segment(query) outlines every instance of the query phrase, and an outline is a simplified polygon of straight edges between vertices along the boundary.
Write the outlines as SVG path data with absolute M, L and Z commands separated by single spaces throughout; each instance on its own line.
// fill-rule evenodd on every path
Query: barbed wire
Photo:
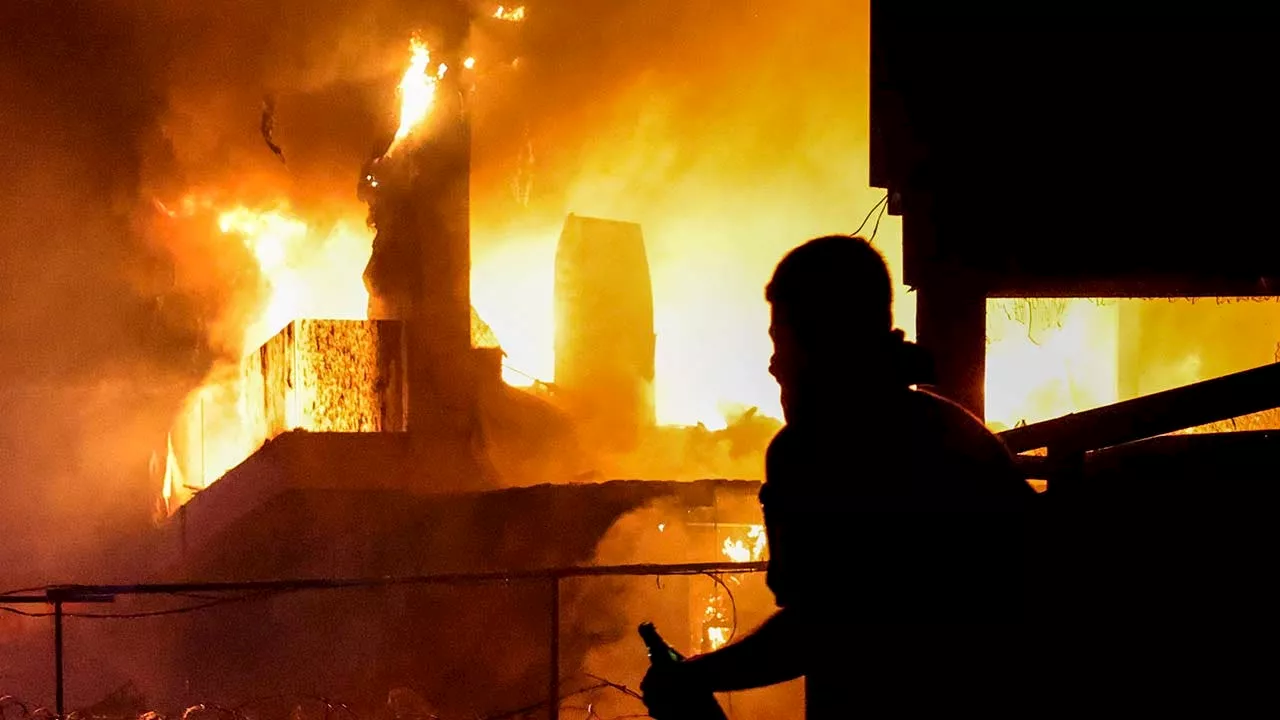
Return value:
M 127 718 L 139 720 L 194 720 L 204 713 L 210 713 L 236 720 L 252 720 L 253 716 L 247 712 L 252 707 L 273 701 L 286 700 L 291 701 L 306 700 L 316 702 L 325 707 L 325 717 L 341 714 L 352 720 L 360 720 L 361 716 L 345 703 L 327 697 L 303 694 L 280 694 L 252 698 L 234 706 L 228 706 L 211 703 L 199 703 L 186 707 L 177 717 L 156 711 L 147 711 L 135 714 L 115 714 L 72 711 L 65 716 L 66 720 L 123 720 Z M 563 706 L 563 702 L 600 690 L 614 690 L 638 701 L 642 701 L 642 695 L 628 686 L 592 673 L 581 673 L 582 677 L 590 679 L 593 683 L 561 695 L 558 699 L 562 709 L 576 709 L 588 712 L 588 716 L 597 720 L 623 720 L 627 718 L 645 718 L 648 714 L 630 714 L 604 717 L 594 711 L 594 702 L 583 707 Z M 0 720 L 58 720 L 56 712 L 44 706 L 36 706 L 13 695 L 0 695 Z M 473 720 L 510 720 L 545 708 L 549 702 L 541 700 L 515 709 L 488 715 L 474 715 Z M 9 707 L 17 707 L 21 714 L 11 718 L 6 712 Z M 440 716 L 428 714 L 426 720 L 445 720 Z

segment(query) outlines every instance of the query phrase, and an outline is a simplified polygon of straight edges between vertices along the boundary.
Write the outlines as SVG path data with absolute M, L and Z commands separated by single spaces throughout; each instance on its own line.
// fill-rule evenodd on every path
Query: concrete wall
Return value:
M 404 364 L 385 360 L 404 357 L 403 325 L 393 321 L 295 320 L 224 376 L 215 376 L 175 420 L 172 432 L 173 458 L 184 486 L 206 488 L 273 438 L 292 430 L 320 432 L 397 432 L 405 429 L 406 417 Z M 178 486 L 176 507 L 191 495 Z

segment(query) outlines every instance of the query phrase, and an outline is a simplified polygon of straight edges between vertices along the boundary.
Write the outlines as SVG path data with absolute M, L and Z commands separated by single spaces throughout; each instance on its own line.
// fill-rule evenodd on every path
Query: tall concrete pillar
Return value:
M 400 319 L 406 323 L 407 417 L 411 461 L 410 475 L 424 479 L 432 490 L 449 491 L 483 488 L 491 485 L 480 429 L 475 366 L 471 339 L 469 197 L 471 142 L 465 78 L 459 60 L 465 47 L 466 17 L 444 25 L 455 29 L 440 46 L 432 48 L 433 63 L 447 62 L 451 69 L 439 82 L 431 113 L 412 138 L 374 166 L 372 220 L 378 232 L 365 278 L 371 294 L 370 313 L 376 316 Z
M 617 450 L 631 449 L 645 430 L 655 425 L 654 385 L 655 344 L 652 285 L 642 231 L 638 224 L 571 215 L 566 220 L 557 249 L 555 271 L 555 383 L 559 397 L 578 422 L 585 440 L 598 447 Z

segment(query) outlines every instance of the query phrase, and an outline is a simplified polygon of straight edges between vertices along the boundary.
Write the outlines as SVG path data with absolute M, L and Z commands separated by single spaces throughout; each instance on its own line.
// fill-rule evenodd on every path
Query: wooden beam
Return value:
M 1000 434 L 1012 452 L 1018 453 L 1040 448 L 1048 448 L 1068 452 L 1083 452 L 1165 434 L 1280 407 L 1280 362 L 1249 370 L 1042 422 L 1011 429 Z

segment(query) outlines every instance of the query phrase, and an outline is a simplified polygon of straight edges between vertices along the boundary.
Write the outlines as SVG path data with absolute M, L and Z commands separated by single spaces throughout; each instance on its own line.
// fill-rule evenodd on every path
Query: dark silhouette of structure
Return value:
M 975 412 L 983 412 L 985 300 L 990 297 L 1171 297 L 1272 296 L 1280 285 L 1280 244 L 1272 242 L 1280 140 L 1269 122 L 1274 69 L 1280 62 L 1280 24 L 1268 7 L 1228 3 L 1211 8 L 1087 3 L 1013 6 L 989 2 L 941 3 L 924 0 L 871 0 L 871 183 L 888 191 L 889 211 L 903 216 L 904 280 L 918 291 L 918 342 L 935 353 L 940 387 Z M 1037 613 L 1051 629 L 1026 659 L 1079 704 L 1133 696 L 1134 683 L 1113 681 L 1132 668 L 1143 667 L 1140 700 L 1146 713 L 1249 702 L 1256 694 L 1235 679 L 1253 673 L 1246 655 L 1225 651 L 1223 638 L 1247 636 L 1268 625 L 1276 594 L 1264 589 L 1259 570 L 1272 564 L 1274 490 L 1249 481 L 1274 474 L 1275 433 L 1219 433 L 1165 438 L 1155 436 L 1277 406 L 1276 365 L 1004 432 L 1003 437 L 1015 452 L 1043 451 L 1044 457 L 1018 457 L 1025 471 L 1049 480 L 1031 552 L 1039 579 Z M 1089 656 L 1087 672 L 1063 658 Z
M 635 444 L 641 432 L 655 425 L 654 386 L 655 342 L 651 280 L 642 232 L 639 224 L 571 215 L 565 221 L 557 249 L 555 269 L 555 384 L 565 405 L 580 422 L 585 439 L 597 445 L 626 450 Z
M 485 462 L 477 393 L 478 364 L 484 362 L 472 352 L 472 309 L 470 303 L 470 196 L 471 128 L 465 83 L 456 70 L 440 78 L 431 112 L 405 143 L 377 161 L 365 176 L 375 180 L 362 188 L 370 201 L 370 222 L 378 230 L 364 279 L 371 295 L 371 319 L 396 319 L 406 322 L 406 352 L 384 357 L 384 377 L 395 378 L 403 365 L 408 379 L 407 418 L 411 450 L 419 466 L 431 469 L 431 483 L 441 491 L 493 486 L 493 471 Z M 452 60 L 465 54 L 471 15 L 464 3 L 440 3 L 431 10 L 439 36 L 432 49 L 437 58 Z
M 918 291 L 918 341 L 937 355 L 940 387 L 981 416 L 983 408 L 985 302 L 987 297 L 1127 297 L 1275 295 L 1280 284 L 1280 244 L 1258 241 L 1274 232 L 1273 201 L 1280 189 L 1280 140 L 1269 122 L 1274 69 L 1280 61 L 1275 16 L 1238 8 L 1137 10 L 1121 4 L 1078 3 L 1020 8 L 989 2 L 942 3 L 925 0 L 871 0 L 871 184 L 889 192 L 889 212 L 903 215 L 904 281 Z M 1208 224 L 1194 208 L 1216 207 Z

